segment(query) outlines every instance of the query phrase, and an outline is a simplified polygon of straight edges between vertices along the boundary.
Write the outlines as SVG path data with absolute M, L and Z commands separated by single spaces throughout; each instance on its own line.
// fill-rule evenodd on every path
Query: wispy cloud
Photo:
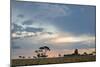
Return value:
M 24 19 L 24 15 L 23 14 L 19 14 L 17 17 L 22 19 L 23 17 Z
M 12 45 L 11 48 L 14 49 L 21 49 L 21 47 L 17 45 Z
M 55 18 L 63 16 L 66 16 L 70 14 L 71 13 L 69 8 L 67 6 L 56 4 L 50 5 L 52 4 L 38 4 L 37 2 L 37 9 L 41 10 L 35 13 L 37 17 L 46 18 L 46 19 L 49 18 Z
M 61 36 L 51 39 L 51 43 L 52 42 L 56 44 L 61 44 L 66 43 L 64 44 L 77 43 L 88 43 L 86 44 L 90 43 L 91 44 L 93 42 L 95 42 L 95 36 L 85 35 L 82 35 L 78 36 Z
M 24 25 L 31 25 L 35 22 L 32 20 L 26 20 L 21 23 Z
M 23 31 L 23 27 L 22 26 L 15 23 L 12 23 L 12 30 L 11 28 L 12 32 L 14 32 L 21 31 L 19 32 Z

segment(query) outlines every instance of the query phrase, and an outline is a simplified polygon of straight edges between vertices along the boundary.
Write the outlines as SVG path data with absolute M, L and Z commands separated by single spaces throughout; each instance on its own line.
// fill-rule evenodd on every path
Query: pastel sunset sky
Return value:
M 80 5 L 59 4 L 48 3 L 30 2 L 14 2 L 13 0 L 11 11 L 12 11 L 11 16 L 12 16 L 11 19 L 12 19 L 11 24 L 11 44 L 12 52 L 11 50 L 12 56 L 13 58 L 20 56 L 18 55 L 32 56 L 36 55 L 34 51 L 38 49 L 38 48 L 42 46 L 46 46 L 50 47 L 51 51 L 49 52 L 48 53 L 50 57 L 57 57 L 57 56 L 59 53 L 63 55 L 64 54 L 69 54 L 73 53 L 73 50 L 77 48 L 77 49 L 81 50 L 78 52 L 83 53 L 84 51 L 89 53 L 95 50 L 95 34 L 96 12 L 96 8 L 95 6 L 91 6 L 85 5 L 84 6 Z

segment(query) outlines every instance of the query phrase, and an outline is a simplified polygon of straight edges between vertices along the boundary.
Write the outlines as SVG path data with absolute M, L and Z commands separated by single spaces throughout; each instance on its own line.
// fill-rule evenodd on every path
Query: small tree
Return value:
M 75 55 L 79 55 L 78 50 L 79 49 L 75 49 L 74 54 Z
M 24 59 L 25 59 L 25 56 L 21 57 Z
M 91 53 L 94 55 L 96 55 L 96 52 L 94 51 Z
M 61 54 L 57 55 L 60 57 L 61 57 Z
M 22 58 L 22 56 L 19 56 L 19 58 Z
M 84 55 L 88 55 L 85 51 L 83 54 Z

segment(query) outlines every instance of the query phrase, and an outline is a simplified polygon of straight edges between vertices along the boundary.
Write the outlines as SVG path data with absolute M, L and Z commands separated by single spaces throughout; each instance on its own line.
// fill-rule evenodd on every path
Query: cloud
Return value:
M 60 45 L 64 44 L 68 45 L 73 44 L 87 44 L 85 45 L 91 44 L 95 44 L 95 36 L 84 35 L 76 36 L 72 36 L 74 35 L 70 36 L 59 36 L 51 39 L 51 43 L 54 43 L 56 45 Z
M 10 48 L 15 49 L 21 49 L 21 46 L 15 45 L 14 44 L 10 46 L 12 47 Z
M 48 32 L 35 32 L 37 33 L 29 32 L 21 32 L 21 35 L 19 32 L 19 35 L 15 33 L 15 37 L 21 37 L 18 39 L 14 39 L 12 40 L 13 44 L 12 45 L 14 44 L 18 46 L 21 46 L 21 49 L 27 49 L 25 50 L 30 49 L 31 49 L 35 50 L 40 47 L 45 45 L 48 46 L 53 50 L 58 49 L 59 50 L 70 49 L 74 49 L 78 48 L 76 49 L 91 48 L 95 48 L 95 36 L 89 35 L 86 34 L 77 36 L 72 34 L 62 33 L 58 34 L 60 33 L 54 33 L 50 32 L 53 34 L 49 34 Z M 60 40 L 62 41 L 59 41 Z
M 18 32 L 12 33 L 12 39 L 16 39 L 28 37 L 26 38 L 31 37 L 32 37 L 36 35 L 36 33 L 32 32 L 28 32 L 24 31 L 22 32 Z
M 48 19 L 52 18 L 53 19 L 54 18 L 66 16 L 70 15 L 71 13 L 70 9 L 66 6 L 65 5 L 53 4 L 44 4 L 36 3 L 37 5 L 36 4 L 37 8 L 38 11 L 34 12 L 35 19 L 36 18 L 43 19 L 47 19 L 50 18 Z
M 20 25 L 13 23 L 12 24 L 12 32 L 21 31 L 23 31 L 23 27 Z
M 43 28 L 38 28 L 30 27 L 26 27 L 25 31 L 30 32 L 42 32 L 43 30 Z
M 43 28 L 34 27 L 32 26 L 33 27 L 27 26 L 26 27 L 20 24 L 12 23 L 12 29 L 11 27 L 12 35 L 12 39 L 17 39 L 25 37 L 31 37 L 35 35 L 36 35 L 37 32 L 41 32 L 45 29 Z
M 24 18 L 24 15 L 22 14 L 20 14 L 16 17 L 20 18 Z
M 39 27 L 38 26 L 36 27 L 32 26 L 32 27 L 27 26 L 24 30 L 20 32 L 21 31 L 13 33 L 12 34 L 12 38 L 16 39 L 23 38 L 33 37 L 33 39 L 34 41 L 32 42 L 34 45 L 35 41 L 38 42 L 38 44 L 42 44 L 40 43 L 44 44 L 44 43 L 48 45 L 61 46 L 66 46 L 64 45 L 68 46 L 69 48 L 76 47 L 76 46 L 81 48 L 82 47 L 88 47 L 89 45 L 93 47 L 95 46 L 93 46 L 95 43 L 95 36 L 93 35 L 84 34 L 83 36 L 83 34 L 77 35 L 70 32 L 64 32 L 56 30 L 58 32 L 51 31 L 55 29 L 56 28 L 51 25 L 47 26 L 45 25 L 43 25 Z M 18 27 L 16 24 L 15 27 Z M 70 45 L 72 47 L 69 47 Z
M 32 25 L 33 24 L 33 20 L 26 20 L 25 22 L 24 20 L 22 24 L 25 25 Z

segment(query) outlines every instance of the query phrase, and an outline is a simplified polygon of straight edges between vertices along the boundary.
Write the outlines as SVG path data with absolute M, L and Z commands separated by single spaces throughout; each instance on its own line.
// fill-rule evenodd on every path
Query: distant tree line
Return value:
M 89 54 L 86 52 L 82 53 L 84 54 L 79 54 L 79 52 L 77 48 L 76 50 L 75 48 L 74 53 L 70 54 L 65 55 L 67 54 L 63 55 L 66 56 L 82 56 L 91 55 L 95 55 L 96 53 L 94 50 L 93 52 Z
M 34 59 L 39 58 L 44 58 L 48 57 L 47 52 L 51 50 L 48 46 L 43 46 L 41 47 L 37 50 L 35 50 L 36 56 L 30 57 L 29 55 L 27 58 L 29 59 L 34 58 Z M 73 53 L 71 54 L 66 54 L 63 56 L 80 56 L 78 49 L 75 49 Z M 85 52 L 82 54 L 80 55 L 95 55 L 96 53 L 94 50 L 93 52 L 89 54 L 86 52 Z M 20 59 L 25 59 L 26 57 L 24 56 L 19 56 Z M 59 57 L 61 57 L 61 54 L 58 54 Z

